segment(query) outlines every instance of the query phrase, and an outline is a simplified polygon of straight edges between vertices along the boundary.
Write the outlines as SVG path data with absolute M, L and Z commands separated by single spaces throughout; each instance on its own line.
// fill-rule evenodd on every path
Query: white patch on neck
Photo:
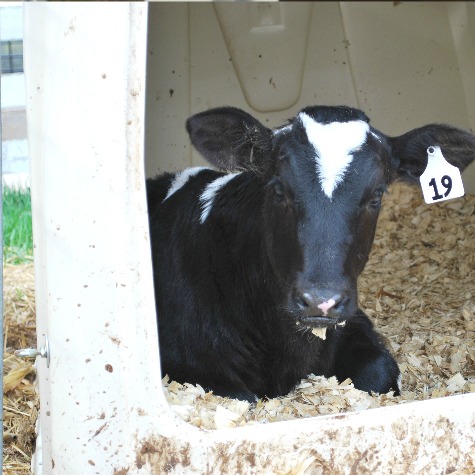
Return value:
M 370 129 L 368 124 L 364 121 L 334 122 L 327 124 L 323 124 L 316 121 L 306 114 L 302 112 L 299 116 L 305 128 L 308 140 L 314 148 L 316 153 L 316 162 L 317 172 L 322 189 L 327 196 L 331 199 L 334 191 L 338 185 L 343 179 L 345 173 L 353 158 L 351 152 L 359 147 L 363 144 Z
M 192 167 L 194 168 L 189 168 L 177 173 L 174 178 L 169 188 L 166 196 L 162 202 L 166 201 L 168 198 L 185 185 L 190 178 L 196 175 L 201 171 L 207 169 L 206 167 Z
M 200 218 L 200 223 L 203 224 L 207 218 L 211 210 L 213 205 L 214 199 L 218 191 L 223 187 L 231 180 L 242 173 L 241 171 L 237 173 L 231 173 L 220 177 L 209 183 L 201 194 L 200 199 L 202 210 Z

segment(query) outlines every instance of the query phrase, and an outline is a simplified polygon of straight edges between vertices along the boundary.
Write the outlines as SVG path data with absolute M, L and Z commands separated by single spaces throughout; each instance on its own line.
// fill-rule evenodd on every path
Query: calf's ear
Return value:
M 431 124 L 413 130 L 401 136 L 389 138 L 389 142 L 392 148 L 392 154 L 399 162 L 397 170 L 397 174 L 400 179 L 409 183 L 418 183 L 420 175 L 423 173 L 426 167 L 428 158 L 427 153 L 427 148 L 434 145 L 440 146 L 443 155 L 448 162 L 457 167 L 462 171 L 475 159 L 475 135 L 467 131 L 447 125 L 437 124 Z
M 206 160 L 216 167 L 225 171 L 246 170 L 261 171 L 265 164 L 265 160 L 271 148 L 272 131 L 263 125 L 249 114 L 239 109 L 230 107 L 221 107 L 202 112 L 192 116 L 186 121 L 186 127 L 193 145 L 203 156 Z

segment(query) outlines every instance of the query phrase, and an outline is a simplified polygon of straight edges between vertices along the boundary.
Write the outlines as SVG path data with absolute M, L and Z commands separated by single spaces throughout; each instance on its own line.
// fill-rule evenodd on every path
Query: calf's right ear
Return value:
M 398 178 L 410 183 L 418 183 L 420 175 L 424 172 L 428 161 L 427 148 L 431 146 L 437 145 L 441 148 L 443 155 L 448 162 L 457 167 L 462 171 L 475 159 L 475 135 L 467 131 L 452 126 L 440 124 L 431 124 L 415 129 L 401 136 L 388 138 L 392 149 L 392 155 L 396 158 L 399 163 L 397 170 Z
M 206 160 L 219 169 L 227 171 L 246 170 L 262 171 L 267 157 L 271 149 L 271 143 L 272 131 L 263 125 L 249 114 L 239 109 L 230 107 L 221 107 L 202 112 L 191 116 L 186 123 L 186 127 L 193 145 L 202 155 Z

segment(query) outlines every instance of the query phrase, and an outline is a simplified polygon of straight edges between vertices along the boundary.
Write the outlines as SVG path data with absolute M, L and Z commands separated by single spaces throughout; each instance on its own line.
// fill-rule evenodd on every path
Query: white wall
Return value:
M 430 122 L 443 122 L 475 131 L 475 64 L 473 52 L 475 41 L 475 5 L 470 2 L 402 2 L 396 5 L 391 2 L 324 2 L 263 4 L 220 2 L 158 2 L 150 4 L 146 145 L 146 171 L 148 176 L 203 163 L 202 158 L 190 147 L 183 121 L 190 115 L 212 107 L 227 105 L 241 107 L 269 126 L 282 124 L 302 107 L 310 104 L 345 105 L 355 106 L 367 112 L 373 126 L 390 135 L 397 135 Z M 475 164 L 464 175 L 466 191 L 475 194 Z M 300 47 L 290 44 L 285 31 L 296 26 L 292 39 L 300 39 Z

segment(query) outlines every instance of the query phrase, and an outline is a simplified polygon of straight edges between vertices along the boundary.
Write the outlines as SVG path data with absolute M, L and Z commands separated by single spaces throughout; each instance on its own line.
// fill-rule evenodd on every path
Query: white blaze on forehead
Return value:
M 306 114 L 302 112 L 299 116 L 304 126 L 309 141 L 315 149 L 316 155 L 315 159 L 320 183 L 325 194 L 331 199 L 334 190 L 343 179 L 345 173 L 353 158 L 351 152 L 361 146 L 365 142 L 367 134 L 370 131 L 369 126 L 365 121 L 335 122 L 324 124 L 316 121 Z
M 176 174 L 169 188 L 166 196 L 163 201 L 164 202 L 166 200 L 177 191 L 185 185 L 190 178 L 196 175 L 201 171 L 207 169 L 206 167 L 192 167 L 194 168 L 189 168 L 182 171 Z
M 231 173 L 220 177 L 208 184 L 200 196 L 200 200 L 202 208 L 200 219 L 200 222 L 202 225 L 207 218 L 210 212 L 213 205 L 214 199 L 219 190 L 224 186 L 231 180 L 237 176 L 241 174 L 241 172 L 236 173 Z

